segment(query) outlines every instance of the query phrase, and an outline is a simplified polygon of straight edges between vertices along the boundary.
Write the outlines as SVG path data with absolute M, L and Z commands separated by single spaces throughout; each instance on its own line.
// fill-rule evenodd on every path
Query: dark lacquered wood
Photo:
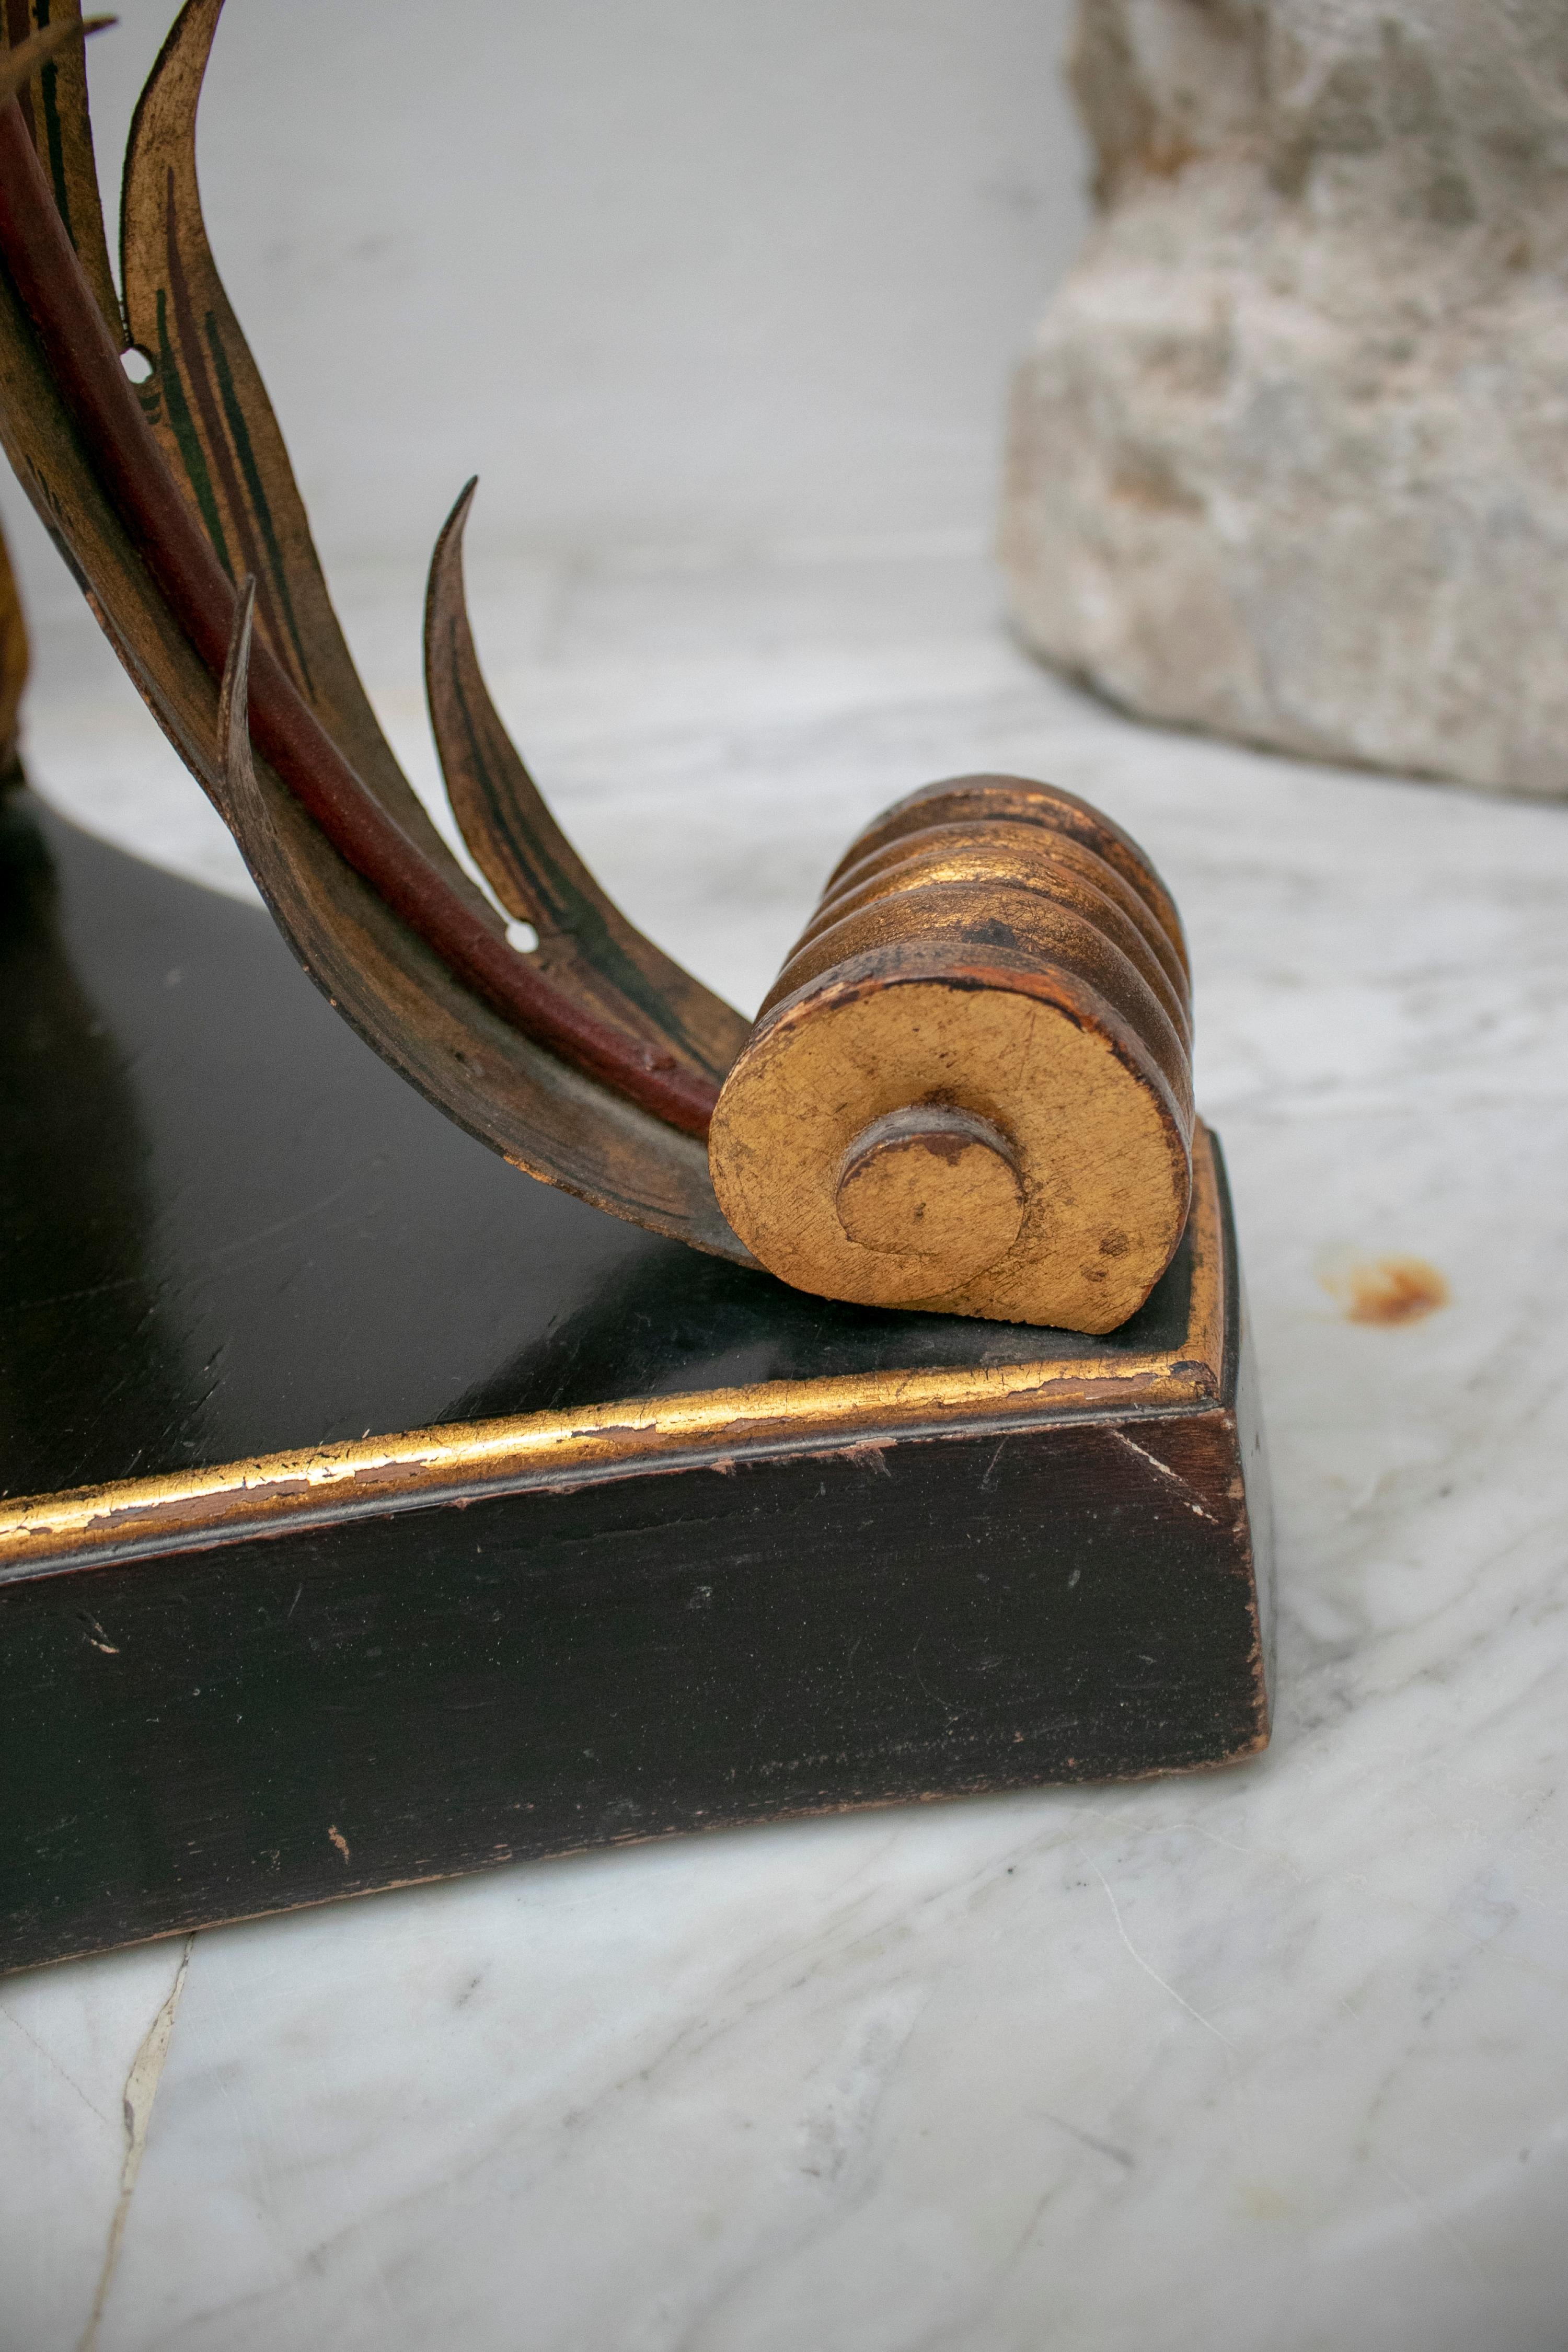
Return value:
M 870 1420 L 672 1466 L 628 1454 L 615 1475 L 414 1502 L 396 1511 L 0 1581 L 0 1965 L 17 1967 L 224 1919 L 598 1843 L 851 1805 L 1210 1765 L 1252 1753 L 1268 1733 L 1262 1656 L 1267 1529 L 1234 1280 L 1219 1394 L 1165 1412 L 952 1416 L 951 1425 L 886 1434 Z M 789 1380 L 1156 1353 L 1182 1347 L 1193 1276 L 1186 1247 L 1134 1326 L 1103 1339 L 832 1305 L 638 1231 L 512 1172 L 411 1092 L 332 1017 L 264 919 L 91 842 L 19 796 L 5 804 L 0 870 L 0 1050 L 10 1122 L 0 1179 L 0 1484 L 13 1495 L 221 1462 L 363 1432 Z
M 904 1442 L 868 1460 L 773 1458 L 555 1495 L 512 1497 L 25 1584 L 3 1596 L 6 1806 L 0 1817 L 0 1951 L 13 1965 L 517 1857 L 804 1811 L 1202 1766 L 1250 1751 L 1260 1740 L 1250 1561 L 1192 1510 L 1184 1486 L 1128 1454 L 1110 1427 Z M 1226 1415 L 1189 1415 L 1155 1442 L 1213 1502 L 1235 1463 Z

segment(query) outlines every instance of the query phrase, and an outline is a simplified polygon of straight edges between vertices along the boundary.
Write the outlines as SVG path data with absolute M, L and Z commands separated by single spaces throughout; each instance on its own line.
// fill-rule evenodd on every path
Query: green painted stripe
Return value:
M 51 177 L 57 206 L 74 247 L 80 251 L 71 217 L 64 154 L 63 130 L 58 102 L 58 68 L 51 59 L 39 69 L 39 82 Z M 47 24 L 47 11 L 41 11 L 41 23 Z
M 248 422 L 237 395 L 214 311 L 207 310 L 203 322 L 226 421 L 266 549 L 276 591 L 298 658 L 306 691 L 313 692 L 309 657 L 293 607 L 289 576 L 248 430 Z
M 226 574 L 233 581 L 235 576 L 210 477 L 167 331 L 167 290 L 161 286 L 156 291 L 159 377 L 168 419 L 210 543 Z
M 496 830 L 524 856 L 542 911 L 574 940 L 592 969 L 651 1021 L 662 1041 L 683 1051 L 702 1073 L 721 1082 L 725 1073 L 714 1066 L 656 983 L 615 937 L 598 903 L 577 887 L 527 822 L 524 813 L 504 783 L 498 784 L 485 755 L 480 732 L 464 690 L 458 662 L 452 661 L 450 682 L 468 741 L 474 774 Z
M 80 252 L 71 218 L 64 155 L 63 128 L 58 104 L 58 67 L 51 58 L 39 68 L 38 80 L 51 176 L 57 207 L 75 249 Z M 37 31 L 46 30 L 50 22 L 50 0 L 37 0 L 34 14 Z

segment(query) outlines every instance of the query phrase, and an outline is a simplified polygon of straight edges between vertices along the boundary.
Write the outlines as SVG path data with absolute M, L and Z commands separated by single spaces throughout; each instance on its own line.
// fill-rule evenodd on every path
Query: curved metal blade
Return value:
M 199 95 L 224 0 L 186 0 L 138 100 L 128 143 L 121 198 L 121 266 L 129 333 L 154 370 L 141 390 L 142 408 L 177 480 L 229 578 L 256 577 L 258 627 L 310 708 L 363 782 L 470 907 L 494 923 L 494 911 L 449 851 L 403 774 L 374 714 L 337 622 L 285 444 L 263 382 L 219 277 L 205 232 L 196 173 L 195 130 Z
M 56 205 L 116 346 L 124 347 L 125 330 L 108 248 L 89 111 L 84 37 L 118 22 L 108 15 L 82 20 L 79 0 L 0 0 L 0 101 L 16 95 L 30 135 L 49 180 Z
M 314 775 L 310 739 L 341 767 L 343 760 L 270 653 L 262 667 L 267 740 L 289 768 L 289 787 L 245 752 L 251 798 L 226 739 L 220 752 L 210 625 L 225 606 L 218 644 L 234 655 L 222 572 L 195 524 L 174 532 L 181 501 L 148 440 L 145 465 L 136 446 L 141 421 L 18 114 L 0 112 L 6 270 L 0 270 L 0 436 L 24 485 L 151 709 L 195 777 L 246 834 L 245 846 L 296 952 L 330 999 L 380 1054 L 458 1122 L 522 1169 L 629 1220 L 744 1263 L 747 1256 L 716 1206 L 701 1143 L 627 1100 L 616 1083 L 562 1059 L 494 1009 L 437 923 L 417 924 L 363 877 L 387 865 L 352 808 L 359 778 Z M 485 940 L 504 950 L 501 921 L 485 901 Z M 670 1069 L 669 1094 L 703 1089 L 688 1073 Z M 144 543 L 167 509 L 169 546 Z M 655 1068 L 649 1047 L 627 1040 L 639 1069 Z M 574 1035 L 593 1019 L 585 1007 L 566 1024 Z M 402 859 L 411 845 L 384 811 Z M 531 978 L 529 993 L 568 1000 Z M 431 828 L 441 862 L 458 873 Z
M 326 843 L 319 828 L 268 770 L 252 765 L 267 817 L 246 844 L 296 954 L 347 1020 L 382 1056 L 457 1122 L 522 1170 L 631 1222 L 725 1257 L 751 1262 L 716 1207 L 702 1146 L 538 1048 L 471 993 Z M 0 436 L 14 467 L 144 699 L 177 751 L 221 810 L 234 792 L 218 742 L 218 688 L 164 603 L 143 559 L 90 466 L 9 276 L 0 270 Z
M 444 527 L 432 557 L 426 608 L 426 670 L 432 726 L 451 805 L 468 846 L 503 907 L 537 930 L 539 965 L 549 979 L 700 1076 L 721 1082 L 749 1036 L 749 1023 L 638 931 L 606 895 L 554 821 L 494 708 L 480 669 L 466 606 L 461 541 L 476 485 L 470 480 Z
M 255 587 L 247 579 L 238 603 L 216 719 L 217 788 L 221 806 L 273 917 L 308 973 L 351 1024 L 454 1119 L 523 1169 L 637 1223 L 743 1264 L 752 1262 L 728 1225 L 712 1193 L 705 1149 L 542 1052 L 475 1002 L 326 844 L 286 790 L 255 765 L 247 720 L 248 675 Z

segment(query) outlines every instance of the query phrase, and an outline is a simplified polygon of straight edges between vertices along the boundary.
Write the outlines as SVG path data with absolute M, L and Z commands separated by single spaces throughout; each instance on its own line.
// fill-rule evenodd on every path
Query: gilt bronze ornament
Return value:
M 74 1365 L 76 1418 L 20 1413 L 0 1468 L 0 1612 L 16 1796 L 0 1835 L 0 1958 L 16 1964 L 521 1855 L 787 1813 L 1232 1761 L 1267 1739 L 1267 1521 L 1235 1248 L 1216 1144 L 1193 1115 L 1188 952 L 1172 898 L 1137 845 L 1072 793 L 1008 776 L 962 777 L 911 793 L 851 844 L 753 1024 L 666 957 L 610 901 L 552 820 L 487 694 L 464 602 L 462 491 L 430 564 L 424 647 L 430 716 L 451 808 L 487 887 L 453 858 L 380 733 L 333 613 L 280 432 L 209 250 L 196 184 L 195 106 L 223 0 L 186 0 L 134 113 L 125 163 L 119 288 L 103 236 L 76 6 L 7 0 L 0 108 L 0 432 L 16 469 L 152 711 L 235 835 L 279 932 L 335 1013 L 452 1126 L 400 1095 L 278 967 L 254 918 L 94 847 L 13 794 L 2 845 L 25 1134 L 0 1211 L 18 1236 L 11 1374 L 18 1398 Z M 291 1228 L 335 1116 L 373 1152 L 415 1119 L 401 1246 L 434 1248 L 453 1183 L 490 1202 L 486 1272 L 515 1285 L 514 1369 L 487 1380 L 464 1295 L 449 1299 L 455 1393 L 385 1389 L 368 1289 L 338 1320 L 363 1349 L 331 1404 L 275 1335 L 272 1294 L 246 1301 L 198 1251 L 73 1290 L 68 1267 L 105 1228 L 43 1207 L 78 1199 L 83 1158 L 163 1118 L 151 1075 L 174 1055 L 199 1125 L 148 1165 L 244 1164 L 265 1200 L 282 1296 Z M 279 1369 L 238 1417 L 153 1332 L 172 1297 Z M 283 1102 L 347 1055 L 363 1083 L 334 1079 L 286 1150 L 261 1144 Z M 594 1336 L 580 1387 L 540 1385 L 560 1318 Z M 151 973 L 203 970 L 201 1007 L 159 1003 Z M 104 1298 L 146 1280 L 152 1304 L 122 1332 Z M 264 1054 L 241 1007 L 276 993 Z M 83 1026 L 89 957 L 110 1018 Z M 702 1280 L 671 1274 L 679 1243 L 704 1255 Z M 74 908 L 117 909 L 90 948 Z M 640 1232 L 610 1247 L 603 1212 Z

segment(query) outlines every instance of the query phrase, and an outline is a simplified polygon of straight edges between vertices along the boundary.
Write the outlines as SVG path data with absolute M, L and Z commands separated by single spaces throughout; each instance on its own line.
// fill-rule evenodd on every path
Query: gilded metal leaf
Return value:
M 126 336 L 109 253 L 90 125 L 83 35 L 116 22 L 111 16 L 82 20 L 79 0 L 0 0 L 0 42 L 13 54 L 42 35 L 49 45 L 36 68 L 28 68 L 16 92 L 26 124 L 49 181 L 58 208 L 116 346 L 124 347 Z
M 312 820 L 264 765 L 255 770 L 277 843 L 276 905 L 293 950 L 338 1010 L 380 1055 L 457 1122 L 528 1173 L 558 1185 L 619 1216 L 726 1257 L 745 1255 L 715 1204 L 702 1146 L 555 1059 L 489 1009 L 331 849 Z M 219 808 L 227 813 L 226 767 L 218 751 L 218 688 L 160 594 L 151 572 L 89 460 L 27 315 L 6 273 L 0 269 L 0 440 L 41 519 L 90 597 L 100 624 L 172 744 Z M 243 845 L 261 862 L 263 839 Z
M 379 1053 L 448 1115 L 518 1166 L 627 1220 L 748 1263 L 715 1203 L 701 1140 L 713 1087 L 513 956 L 496 910 L 464 879 L 466 901 L 451 894 L 460 872 L 425 819 L 430 854 L 358 775 L 280 657 L 260 646 L 247 709 L 268 752 L 235 782 L 218 748 L 216 674 L 232 653 L 236 583 L 204 530 L 190 480 L 177 481 L 120 365 L 18 111 L 0 111 L 0 439 L 122 660 L 177 751 L 237 830 L 295 951 L 329 999 Z M 198 0 L 184 13 L 164 59 L 187 68 L 186 133 L 216 8 Z M 228 314 L 214 273 L 181 331 L 184 348 L 232 357 L 220 331 Z M 186 292 L 192 288 L 175 193 L 162 215 Z M 340 645 L 300 513 L 298 530 L 333 643 Z M 299 505 L 264 395 L 257 391 L 295 509 Z M 204 36 L 198 56 L 178 43 L 194 24 Z M 387 766 L 417 818 L 423 815 L 382 746 Z
M 258 627 L 310 709 L 363 782 L 473 908 L 495 921 L 493 910 L 447 848 L 385 741 L 353 663 L 332 606 L 286 447 L 260 374 L 218 275 L 205 232 L 196 173 L 195 128 L 200 91 L 224 0 L 187 0 L 155 63 L 132 121 L 121 197 L 121 265 L 130 335 L 153 369 L 141 391 L 143 411 L 216 556 L 232 581 L 249 573 L 257 580 Z
M 555 823 L 493 706 L 479 667 L 466 606 L 461 541 L 476 485 L 468 483 L 442 531 L 432 560 L 426 610 L 426 669 L 431 719 L 449 799 L 468 846 L 502 906 L 538 931 L 538 962 L 546 977 L 699 1076 L 720 1084 L 750 1034 L 747 1022 L 637 930 L 606 895 Z
M 653 1231 L 743 1264 L 754 1263 L 729 1227 L 713 1196 L 705 1148 L 539 1049 L 473 998 L 325 843 L 289 794 L 254 762 L 247 715 L 254 584 L 248 581 L 238 604 L 216 724 L 219 803 L 274 919 L 307 971 L 352 1025 L 448 1115 L 521 1168 Z

